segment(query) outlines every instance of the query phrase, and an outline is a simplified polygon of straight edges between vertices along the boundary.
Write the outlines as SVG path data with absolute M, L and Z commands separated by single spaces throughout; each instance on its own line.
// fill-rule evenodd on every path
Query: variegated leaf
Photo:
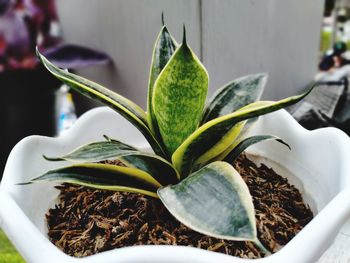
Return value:
M 252 145 L 263 141 L 271 140 L 275 140 L 280 143 L 286 146 L 290 149 L 291 149 L 289 145 L 280 138 L 276 136 L 270 135 L 260 135 L 256 136 L 252 136 L 245 139 L 238 143 L 236 147 L 230 152 L 227 155 L 223 160 L 229 163 L 233 163 L 236 158 L 245 150 Z
M 133 167 L 144 171 L 151 175 L 158 181 L 163 185 L 173 184 L 179 182 L 180 176 L 177 171 L 173 166 L 173 165 L 164 159 L 156 155 L 145 153 L 132 153 L 130 154 L 126 154 L 119 157 L 118 159 L 122 162 L 129 167 Z
M 204 106 L 208 87 L 208 74 L 204 67 L 186 43 L 185 33 L 184 39 L 182 44 L 175 52 L 160 74 L 155 83 L 153 94 L 153 108 L 157 121 L 162 139 L 167 148 L 169 154 L 172 154 L 183 141 L 198 127 Z
M 44 156 L 45 159 L 52 161 L 60 161 L 64 160 L 74 162 L 98 162 L 111 159 L 115 159 L 120 156 L 127 154 L 140 152 L 136 148 L 115 140 L 111 140 L 109 141 L 103 141 L 90 143 L 82 146 L 65 155 L 58 157 L 50 157 Z
M 227 84 L 222 88 L 217 91 L 214 95 L 211 101 L 207 107 L 203 116 L 202 124 L 218 117 L 226 115 L 231 113 L 247 105 L 259 100 L 263 92 L 267 79 L 267 74 L 255 74 L 253 75 L 248 75 L 237 79 Z
M 109 138 L 109 141 L 96 142 L 85 145 L 74 150 L 70 153 L 60 157 L 44 157 L 48 160 L 53 161 L 59 161 L 64 160 L 74 162 L 98 162 L 106 160 L 119 160 L 129 167 L 133 167 L 146 172 L 151 175 L 159 182 L 163 185 L 177 183 L 179 179 L 179 176 L 175 168 L 168 161 L 161 157 L 154 154 L 141 152 L 133 147 Z
M 71 183 L 99 189 L 118 191 L 124 191 L 145 194 L 153 197 L 157 197 L 156 190 L 162 185 L 157 181 L 151 175 L 138 169 L 113 165 L 95 163 L 93 164 L 79 164 L 61 168 L 49 171 L 42 175 L 31 180 L 29 183 L 50 181 L 64 183 Z
M 202 155 L 195 160 L 194 164 L 196 167 L 200 167 L 206 164 L 207 162 L 212 160 L 214 155 L 215 157 L 218 153 L 222 152 L 230 146 L 232 142 L 233 142 L 240 136 L 241 132 L 245 125 L 246 121 L 242 121 L 232 127 L 217 143 Z
M 183 177 L 188 175 L 191 171 L 192 166 L 197 159 L 211 149 L 215 145 L 217 145 L 222 138 L 237 124 L 242 121 L 269 113 L 294 104 L 301 100 L 310 93 L 313 88 L 313 85 L 308 91 L 300 95 L 290 97 L 276 102 L 270 101 L 261 101 L 250 104 L 235 112 L 212 120 L 206 123 L 200 127 L 184 141 L 172 156 L 172 162 L 181 175 Z M 224 151 L 228 146 L 223 144 L 219 144 L 222 145 L 215 150 L 218 152 L 212 153 L 212 158 L 216 157 Z
M 218 238 L 233 240 L 248 240 L 258 243 L 255 216 L 253 202 L 247 186 L 244 181 L 235 169 L 230 164 L 223 162 L 213 162 L 194 173 L 176 185 L 166 187 L 158 189 L 158 193 L 159 197 L 171 214 L 181 222 L 190 228 L 203 234 Z
M 154 84 L 157 78 L 162 70 L 168 62 L 171 57 L 175 51 L 177 44 L 173 38 L 168 31 L 167 27 L 163 26 L 157 38 L 153 51 L 148 88 L 148 99 L 147 110 L 148 112 L 147 117 L 150 127 L 154 133 L 159 137 L 159 131 L 157 121 L 153 111 L 152 101 Z
M 94 100 L 96 100 L 112 108 L 133 124 L 145 137 L 155 152 L 162 156 L 166 156 L 164 151 L 155 138 L 148 126 L 146 114 L 140 107 L 131 101 L 116 93 L 96 83 L 84 78 L 66 71 L 55 66 L 49 61 L 37 50 L 37 55 L 42 63 L 50 73 L 70 87 L 83 95 Z

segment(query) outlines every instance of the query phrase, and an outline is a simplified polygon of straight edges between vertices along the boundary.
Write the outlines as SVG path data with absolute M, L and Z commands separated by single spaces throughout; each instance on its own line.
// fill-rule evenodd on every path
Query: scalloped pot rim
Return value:
M 18 250 L 28 262 L 76 262 L 87 263 L 91 262 L 116 263 L 139 262 L 145 263 L 182 262 L 228 263 L 241 262 L 315 262 L 330 245 L 342 226 L 350 215 L 350 161 L 350 140 L 345 133 L 333 128 L 328 128 L 310 131 L 303 129 L 284 109 L 261 117 L 253 132 L 257 134 L 273 134 L 282 138 L 292 146 L 291 151 L 275 142 L 263 142 L 250 148 L 249 152 L 258 163 L 263 159 L 266 164 L 289 178 L 292 183 L 296 184 L 317 215 L 312 221 L 278 252 L 266 258 L 253 260 L 242 259 L 196 248 L 177 246 L 139 246 L 120 248 L 79 259 L 68 256 L 55 247 L 46 236 L 45 214 L 48 208 L 53 206 L 58 193 L 49 182 L 19 187 L 16 183 L 25 181 L 49 169 L 64 165 L 60 163 L 44 161 L 42 154 L 54 156 L 65 153 L 82 144 L 102 139 L 103 134 L 145 149 L 148 145 L 140 133 L 118 114 L 104 106 L 92 110 L 83 115 L 71 129 L 57 139 L 41 136 L 30 136 L 22 140 L 15 146 L 8 158 L 0 188 L 0 225 Z

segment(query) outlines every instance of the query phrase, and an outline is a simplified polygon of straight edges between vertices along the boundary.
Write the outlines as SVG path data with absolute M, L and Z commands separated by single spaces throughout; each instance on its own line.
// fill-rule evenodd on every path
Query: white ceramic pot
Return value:
M 51 184 L 45 183 L 23 186 L 16 185 L 16 183 L 24 182 L 48 170 L 66 164 L 44 161 L 42 154 L 53 156 L 63 154 L 82 144 L 103 139 L 102 134 L 110 136 L 142 148 L 148 146 L 140 133 L 119 115 L 105 107 L 95 109 L 82 116 L 72 128 L 59 138 L 51 138 L 39 136 L 31 136 L 24 139 L 15 146 L 10 155 L 5 170 L 3 180 L 0 186 L 0 225 L 18 250 L 28 262 L 86 263 L 90 262 L 117 263 L 146 263 L 183 262 L 230 263 L 251 261 L 195 248 L 175 246 L 139 246 L 116 249 L 81 259 L 69 257 L 48 241 L 45 217 L 48 208 L 53 206 L 58 193 Z M 256 262 L 294 263 L 315 262 L 330 245 L 341 227 L 350 215 L 350 139 L 340 130 L 329 128 L 312 131 L 304 130 L 286 111 L 282 110 L 271 114 L 261 117 L 254 132 L 258 134 L 273 134 L 282 138 L 292 146 L 291 151 L 275 142 L 266 142 L 258 144 L 248 150 L 252 155 L 263 156 L 254 159 L 258 162 L 262 160 L 280 173 L 288 177 L 291 182 L 297 185 L 317 216 L 284 247 L 278 252 L 264 259 L 254 260 Z

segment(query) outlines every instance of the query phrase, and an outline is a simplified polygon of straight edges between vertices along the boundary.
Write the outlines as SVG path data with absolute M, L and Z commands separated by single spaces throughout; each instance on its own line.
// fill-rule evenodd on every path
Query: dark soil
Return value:
M 263 256 L 257 248 L 250 242 L 227 241 L 213 238 L 203 235 L 191 230 L 173 218 L 157 199 L 138 194 L 124 193 L 99 190 L 69 184 L 65 184 L 57 187 L 60 191 L 59 202 L 54 209 L 49 210 L 47 218 L 50 240 L 67 254 L 78 257 L 82 257 L 119 247 L 138 245 L 178 245 L 191 246 L 219 252 L 244 258 L 258 258 Z M 286 180 L 264 165 L 258 167 L 243 155 L 233 164 L 246 182 L 253 197 L 257 220 L 258 236 L 262 243 L 272 252 L 276 252 L 299 232 L 313 217 L 311 210 L 304 203 L 298 190 Z

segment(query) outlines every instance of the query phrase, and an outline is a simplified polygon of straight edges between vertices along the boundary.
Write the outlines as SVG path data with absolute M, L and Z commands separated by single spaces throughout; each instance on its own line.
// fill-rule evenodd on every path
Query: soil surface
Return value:
M 250 242 L 226 241 L 206 236 L 191 230 L 176 220 L 164 207 L 159 200 L 144 195 L 100 190 L 69 184 L 64 184 L 57 187 L 60 191 L 59 202 L 55 208 L 48 210 L 47 219 L 50 240 L 67 254 L 78 257 L 82 257 L 119 247 L 138 245 L 178 245 L 191 246 L 245 258 L 256 258 L 263 257 L 259 250 Z M 233 164 L 247 184 L 253 197 L 256 214 L 258 237 L 267 249 L 273 252 L 277 251 L 298 233 L 313 217 L 311 210 L 303 201 L 300 192 L 284 178 L 280 176 L 264 165 L 257 166 L 243 155 Z

